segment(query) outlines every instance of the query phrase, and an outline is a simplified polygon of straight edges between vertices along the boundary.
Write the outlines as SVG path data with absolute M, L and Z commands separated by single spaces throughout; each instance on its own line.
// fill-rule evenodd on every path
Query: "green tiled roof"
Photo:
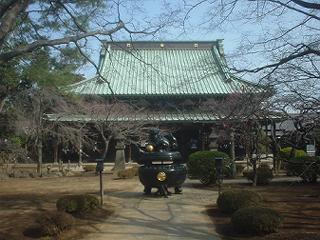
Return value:
M 210 122 L 214 120 L 219 120 L 219 118 L 216 114 L 212 113 L 194 113 L 190 112 L 186 113 L 163 113 L 149 113 L 147 114 L 139 113 L 132 115 L 125 114 L 121 115 L 118 114 L 105 116 L 100 115 L 100 116 L 77 115 L 57 114 L 46 114 L 45 119 L 49 121 L 70 122 L 97 122 L 101 121 L 116 122 L 143 122 L 147 123 L 160 122 L 200 122 L 198 123 Z
M 76 94 L 85 95 L 110 95 L 113 93 L 118 96 L 132 96 L 147 95 L 151 96 L 168 95 L 216 95 L 250 91 L 262 91 L 259 87 L 233 76 L 228 69 L 224 55 L 221 41 L 214 41 L 212 42 L 119 42 L 106 43 L 106 47 L 102 52 L 100 62 L 100 71 L 103 78 L 110 82 L 111 91 L 107 83 L 98 76 L 71 85 L 70 91 Z

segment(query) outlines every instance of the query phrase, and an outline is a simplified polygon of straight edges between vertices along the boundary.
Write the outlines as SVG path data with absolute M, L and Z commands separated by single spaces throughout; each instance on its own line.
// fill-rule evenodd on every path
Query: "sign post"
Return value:
M 316 152 L 316 149 L 314 144 L 308 144 L 306 147 L 306 151 L 308 156 L 314 157 Z
M 96 159 L 97 164 L 96 167 L 96 172 L 99 173 L 100 185 L 100 203 L 102 207 L 103 204 L 103 198 L 104 194 L 103 181 L 102 173 L 104 169 L 104 164 L 103 159 Z

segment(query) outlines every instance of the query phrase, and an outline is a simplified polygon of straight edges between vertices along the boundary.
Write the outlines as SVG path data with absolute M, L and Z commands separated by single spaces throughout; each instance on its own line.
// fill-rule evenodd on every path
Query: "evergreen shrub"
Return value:
M 82 214 L 93 211 L 94 210 L 100 207 L 99 201 L 98 198 L 92 195 L 84 194 L 80 195 L 72 195 L 64 196 L 58 199 L 56 203 L 57 210 L 73 214 Z
M 64 212 L 47 212 L 40 216 L 36 221 L 38 223 L 40 232 L 41 232 L 41 235 L 46 236 L 57 236 L 63 231 L 71 228 L 74 224 L 74 219 L 71 215 Z
M 282 216 L 278 212 L 274 210 L 269 208 L 259 207 L 249 207 L 245 208 L 242 208 L 236 211 L 232 216 L 231 222 L 236 231 L 242 233 L 256 234 L 259 235 L 265 234 L 272 233 L 277 231 L 282 222 Z
M 286 166 L 287 175 L 296 176 L 301 177 L 304 181 L 309 182 L 316 182 L 318 177 L 320 174 L 320 157 L 302 156 L 300 157 L 296 157 L 287 161 Z
M 269 166 L 266 164 L 262 164 L 256 169 L 257 175 L 257 185 L 265 185 L 269 184 L 273 177 L 273 173 Z M 251 171 L 247 173 L 246 172 L 247 179 L 253 182 L 254 180 L 254 173 L 255 172 Z
M 191 154 L 187 162 L 188 174 L 191 178 L 200 179 L 201 182 L 206 184 L 215 183 L 216 179 L 216 176 L 215 163 L 214 159 L 218 157 L 222 157 L 224 159 L 223 164 L 223 171 L 225 175 L 229 176 L 231 171 L 230 164 L 230 159 L 228 155 L 226 153 L 218 151 L 198 151 L 196 152 Z
M 292 147 L 284 147 L 286 148 L 281 148 L 280 151 L 280 157 L 287 160 L 290 159 L 290 155 L 292 150 Z M 295 149 L 293 158 L 299 157 L 303 157 L 308 155 L 307 154 L 304 150 L 296 149 Z
M 239 209 L 246 207 L 257 206 L 262 202 L 262 197 L 257 193 L 253 191 L 243 190 L 229 190 L 231 191 L 226 191 L 221 193 L 217 200 L 217 205 L 220 210 L 225 213 L 233 213 Z

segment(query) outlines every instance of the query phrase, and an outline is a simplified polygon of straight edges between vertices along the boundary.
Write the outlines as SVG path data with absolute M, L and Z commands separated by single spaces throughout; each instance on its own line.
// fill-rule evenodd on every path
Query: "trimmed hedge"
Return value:
M 225 213 L 233 213 L 239 209 L 246 207 L 254 206 L 258 206 L 262 201 L 262 197 L 257 193 L 252 191 L 244 190 L 233 190 L 229 191 L 226 191 L 220 194 L 220 195 L 217 200 L 217 205 L 220 210 Z
M 261 164 L 257 169 L 257 185 L 265 185 L 269 184 L 273 177 L 273 173 L 269 166 L 266 164 Z M 251 171 L 247 173 L 246 174 L 247 179 L 253 182 L 254 180 L 254 173 L 255 172 Z
M 236 231 L 241 233 L 258 234 L 258 235 L 272 233 L 277 231 L 282 222 L 282 216 L 278 212 L 274 210 L 269 208 L 257 207 L 249 207 L 240 209 L 233 214 L 231 220 L 232 224 Z
M 99 201 L 97 197 L 91 195 L 85 194 L 81 195 L 74 195 L 64 196 L 58 199 L 56 205 L 58 211 L 61 211 L 73 214 L 81 214 L 85 213 L 90 212 L 100 207 Z
M 62 212 L 48 212 L 50 213 L 45 213 L 39 217 L 36 221 L 39 225 L 40 234 L 43 236 L 57 236 L 62 232 L 71 228 L 74 224 L 74 218 L 69 214 Z
M 194 153 L 193 153 L 189 156 L 188 163 L 187 161 L 188 174 L 190 178 L 200 179 L 202 183 L 209 183 L 207 184 L 214 183 L 216 180 L 216 176 L 215 163 L 214 159 L 217 157 L 221 157 L 224 158 L 224 166 L 223 171 L 225 175 L 229 176 L 231 171 L 230 166 L 230 159 L 228 155 L 226 153 L 217 151 L 198 151 Z
M 320 158 L 318 157 L 305 156 L 301 157 L 298 157 L 291 159 L 287 161 L 286 166 L 287 175 L 299 176 L 300 177 L 306 182 L 316 182 L 318 177 L 320 174 Z
M 280 151 L 280 157 L 284 159 L 290 159 L 290 155 L 292 150 L 292 147 L 284 147 L 286 148 L 281 148 Z M 303 150 L 295 149 L 294 158 L 298 157 L 302 157 L 307 156 L 307 153 Z

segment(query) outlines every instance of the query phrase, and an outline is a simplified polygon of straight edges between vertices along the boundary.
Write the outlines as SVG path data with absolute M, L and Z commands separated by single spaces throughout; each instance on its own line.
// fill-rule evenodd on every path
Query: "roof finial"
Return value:
M 216 40 L 217 44 L 217 48 L 220 54 L 220 55 L 224 56 L 224 52 L 223 41 L 225 39 L 218 39 Z

